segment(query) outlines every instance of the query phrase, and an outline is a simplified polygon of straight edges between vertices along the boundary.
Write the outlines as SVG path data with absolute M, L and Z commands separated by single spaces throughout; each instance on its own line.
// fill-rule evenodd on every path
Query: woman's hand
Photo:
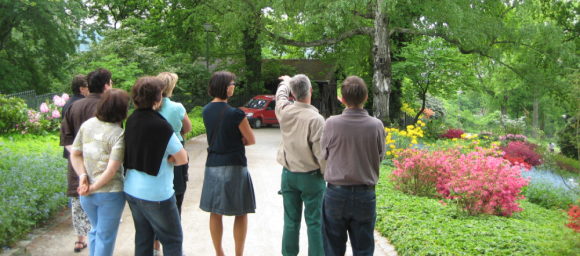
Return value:
M 79 178 L 79 185 L 77 189 L 77 193 L 82 196 L 86 196 L 86 195 L 90 194 L 90 184 L 88 178 L 89 177 L 85 174 L 86 175 L 81 175 Z

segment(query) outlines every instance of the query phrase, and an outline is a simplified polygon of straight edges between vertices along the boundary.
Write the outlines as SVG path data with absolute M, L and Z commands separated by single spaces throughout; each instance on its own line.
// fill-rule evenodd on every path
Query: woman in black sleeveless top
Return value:
M 222 215 L 235 216 L 234 233 L 236 255 L 242 255 L 247 231 L 247 213 L 254 213 L 256 206 L 253 186 L 251 178 L 247 168 L 247 162 L 245 154 L 245 146 L 251 145 L 255 143 L 254 135 L 244 112 L 227 104 L 227 99 L 233 95 L 235 88 L 235 75 L 224 70 L 213 74 L 208 87 L 208 94 L 215 98 L 203 108 L 203 117 L 209 145 L 200 205 L 201 209 L 210 213 L 210 231 L 217 256 L 224 255 L 222 244 L 223 225 L 222 224 Z

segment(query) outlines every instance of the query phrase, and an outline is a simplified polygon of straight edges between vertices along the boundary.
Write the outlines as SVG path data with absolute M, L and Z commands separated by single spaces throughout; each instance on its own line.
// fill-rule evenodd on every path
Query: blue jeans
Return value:
M 182 256 L 182 250 L 183 236 L 179 213 L 177 208 L 175 196 L 163 201 L 150 201 L 139 199 L 125 193 L 126 199 L 130 207 L 133 217 L 135 229 L 135 251 L 134 255 L 139 256 L 153 256 L 153 247 L 154 235 L 160 241 L 163 247 L 163 256 Z
M 114 248 L 121 216 L 124 208 L 125 202 L 124 192 L 102 192 L 80 197 L 80 201 L 81 205 L 88 217 L 92 227 L 88 234 L 89 246 L 90 255 L 104 256 L 113 255 Z
M 374 189 L 363 189 L 357 188 L 349 189 L 333 187 L 329 185 L 326 190 L 323 201 L 322 210 L 322 229 L 325 255 L 330 256 L 338 255 L 342 256 L 345 254 L 347 238 L 347 232 L 350 239 L 354 256 L 365 255 L 373 255 L 374 251 L 374 229 L 376 218 L 376 198 Z

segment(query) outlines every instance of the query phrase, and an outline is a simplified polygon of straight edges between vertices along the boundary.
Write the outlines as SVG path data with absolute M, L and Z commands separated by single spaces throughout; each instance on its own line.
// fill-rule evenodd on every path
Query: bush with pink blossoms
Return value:
M 45 102 L 40 105 L 39 111 L 33 110 L 28 109 L 28 120 L 18 125 L 20 132 L 24 134 L 28 133 L 35 134 L 58 131 L 60 126 L 62 114 L 62 107 L 65 105 L 69 98 L 68 94 L 64 93 L 62 96 L 56 95 L 53 98 L 52 103 Z
M 400 158 L 394 161 L 395 167 L 392 178 L 397 189 L 409 194 L 439 198 L 444 198 L 454 202 L 462 209 L 473 215 L 484 213 L 505 216 L 510 216 L 515 212 L 522 211 L 517 202 L 518 199 L 522 199 L 521 190 L 529 181 L 521 176 L 522 165 L 514 165 L 500 157 L 495 156 L 492 150 L 479 149 L 474 152 L 463 154 L 454 149 L 443 151 L 407 150 L 402 153 Z
M 454 201 L 463 209 L 470 214 L 474 215 L 482 213 L 504 216 L 511 216 L 514 212 L 518 212 L 522 210 L 516 201 L 525 197 L 521 194 L 522 188 L 528 184 L 528 179 L 522 177 L 521 173 L 523 168 L 519 165 L 513 165 L 507 161 L 501 158 L 486 156 L 479 152 L 473 152 L 468 154 L 459 156 L 456 160 L 454 167 L 449 175 L 448 183 L 441 186 L 448 188 L 449 194 L 444 196 Z
M 411 195 L 434 197 L 441 197 L 441 193 L 445 193 L 446 189 L 440 185 L 447 183 L 447 177 L 453 167 L 452 164 L 459 152 L 455 150 L 439 151 L 435 151 L 431 152 L 426 150 L 410 149 L 402 151 L 399 158 L 393 161 L 395 168 L 392 178 L 397 189 Z

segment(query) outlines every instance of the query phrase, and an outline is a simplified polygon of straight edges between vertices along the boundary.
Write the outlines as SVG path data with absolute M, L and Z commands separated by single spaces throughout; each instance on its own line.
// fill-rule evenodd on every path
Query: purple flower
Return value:
M 69 97 L 70 96 L 66 93 L 63 93 L 62 97 L 61 97 L 64 102 L 68 101 Z

